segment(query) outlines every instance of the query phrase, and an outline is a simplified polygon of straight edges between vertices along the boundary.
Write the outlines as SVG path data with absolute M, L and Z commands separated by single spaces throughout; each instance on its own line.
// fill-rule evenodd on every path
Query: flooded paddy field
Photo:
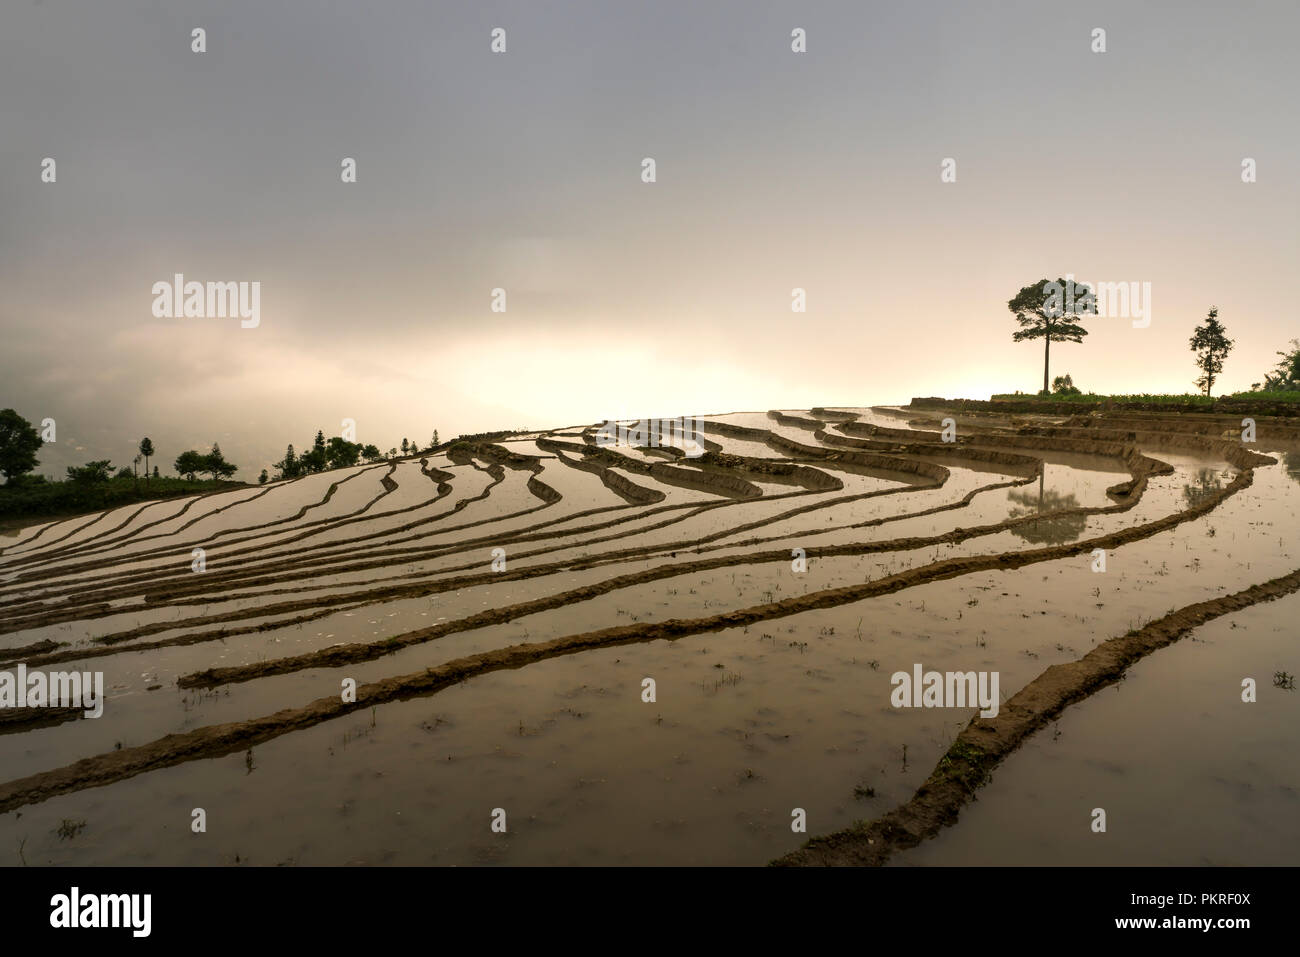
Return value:
M 0 725 L 0 852 L 10 864 L 634 864 L 1293 863 L 1300 843 L 1300 696 L 1287 683 L 1300 668 L 1296 631 L 1300 457 L 1294 428 L 1263 418 L 1253 445 L 1199 429 L 1194 417 L 1106 414 L 1103 421 L 958 416 L 949 442 L 931 410 L 838 408 L 702 416 L 702 456 L 667 442 L 603 445 L 594 425 L 446 448 L 442 453 L 28 528 L 0 545 L 0 670 L 103 673 L 102 716 L 31 706 Z M 894 676 L 921 670 L 997 677 L 995 701 L 900 706 Z M 1107 831 L 1091 829 L 1093 808 L 1107 810 Z

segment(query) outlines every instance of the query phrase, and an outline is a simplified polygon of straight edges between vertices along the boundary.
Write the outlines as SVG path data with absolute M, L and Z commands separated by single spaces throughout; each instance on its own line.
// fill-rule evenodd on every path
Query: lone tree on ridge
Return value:
M 1044 339 L 1043 395 L 1050 395 L 1049 382 L 1050 344 L 1054 342 L 1067 342 L 1080 343 L 1089 332 L 1075 321 L 1083 315 L 1096 315 L 1095 296 L 1090 287 L 1085 284 L 1059 278 L 1055 281 L 1044 279 L 1023 287 L 1007 304 L 1021 328 L 1013 334 L 1013 341 Z

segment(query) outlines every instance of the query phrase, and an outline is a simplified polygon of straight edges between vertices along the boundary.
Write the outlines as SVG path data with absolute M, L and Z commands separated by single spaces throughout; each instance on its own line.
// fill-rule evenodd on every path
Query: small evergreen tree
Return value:
M 150 438 L 146 437 L 141 440 L 139 447 L 139 454 L 144 457 L 145 463 L 145 473 L 147 481 L 149 476 L 149 460 L 155 454 L 155 450 Z
M 1226 337 L 1226 328 L 1219 322 L 1217 307 L 1212 307 L 1204 323 L 1196 328 L 1189 342 L 1190 348 L 1196 356 L 1196 364 L 1203 374 L 1195 380 L 1196 385 L 1209 397 L 1214 383 L 1221 373 L 1227 355 L 1234 346 L 1234 342 Z
M 274 464 L 280 470 L 283 478 L 290 479 L 299 477 L 302 473 L 302 467 L 300 459 L 296 456 L 293 444 L 288 444 L 285 456 L 280 462 Z
M 299 458 L 304 473 L 311 474 L 322 472 L 329 467 L 326 441 L 323 432 L 318 430 L 311 449 Z
M 226 461 L 218 443 L 214 443 L 209 454 L 202 457 L 203 465 L 198 471 L 211 474 L 214 480 L 231 477 L 237 470 L 237 466 Z

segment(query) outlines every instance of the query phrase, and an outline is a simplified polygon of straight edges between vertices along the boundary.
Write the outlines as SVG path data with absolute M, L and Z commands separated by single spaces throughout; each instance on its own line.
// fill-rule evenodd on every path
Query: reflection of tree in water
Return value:
M 1087 517 L 1083 515 L 1053 515 L 1053 513 L 1078 507 L 1077 497 L 1073 494 L 1063 495 L 1055 490 L 1045 491 L 1044 475 L 1040 475 L 1039 490 L 1035 491 L 1009 492 L 1008 499 L 1017 505 L 1010 510 L 1008 517 L 1012 519 L 1035 515 L 1044 515 L 1042 519 L 1017 525 L 1010 529 L 1012 533 L 1033 544 L 1059 544 L 1077 539 L 1086 526 Z
M 1194 506 L 1222 489 L 1222 482 L 1219 474 L 1214 468 L 1200 468 L 1193 483 L 1184 483 L 1183 494 L 1188 505 Z
M 1295 481 L 1300 482 L 1300 451 L 1281 452 L 1282 462 L 1288 476 Z

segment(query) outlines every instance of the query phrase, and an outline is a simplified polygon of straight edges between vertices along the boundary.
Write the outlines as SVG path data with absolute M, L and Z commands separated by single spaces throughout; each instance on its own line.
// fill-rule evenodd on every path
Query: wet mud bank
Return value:
M 914 397 L 906 408 L 914 410 L 943 410 L 989 412 L 1000 414 L 1017 413 L 1058 415 L 1069 416 L 1094 411 L 1107 415 L 1121 415 L 1127 412 L 1159 414 L 1175 414 L 1188 416 L 1237 414 L 1272 416 L 1281 419 L 1294 419 L 1300 415 L 1300 404 L 1274 401 L 1262 401 L 1246 398 L 1216 398 L 1211 406 L 1190 403 L 1182 404 L 1135 401 L 1117 401 L 1111 400 L 1093 405 L 1083 405 L 1077 402 L 1042 400 L 1033 398 L 984 400 L 962 399 L 949 399 L 938 397 Z

